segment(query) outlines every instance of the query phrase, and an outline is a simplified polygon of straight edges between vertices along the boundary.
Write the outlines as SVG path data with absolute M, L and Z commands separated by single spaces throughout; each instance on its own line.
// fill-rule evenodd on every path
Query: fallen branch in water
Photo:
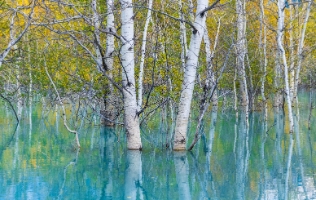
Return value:
M 17 123 L 19 123 L 19 119 L 15 110 L 12 104 L 9 99 L 4 96 L 0 93 L 0 97 L 6 101 L 7 102 L 8 102 L 11 108 L 12 109 L 17 121 Z
M 44 56 L 44 66 L 46 73 L 50 80 L 50 81 L 52 84 L 57 95 L 60 106 L 61 105 L 63 113 L 63 119 L 64 125 L 67 129 L 70 132 L 74 134 L 75 134 L 75 138 L 78 149 L 80 149 L 80 144 L 78 134 L 78 132 L 74 130 L 70 129 L 67 123 L 66 112 L 65 113 L 65 108 L 61 99 L 58 91 L 48 71 L 46 65 L 46 60 Z

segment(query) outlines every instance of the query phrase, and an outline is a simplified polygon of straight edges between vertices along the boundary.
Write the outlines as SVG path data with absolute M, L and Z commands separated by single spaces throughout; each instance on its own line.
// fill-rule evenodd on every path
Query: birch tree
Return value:
M 121 31 L 121 38 L 122 46 L 120 50 L 120 58 L 122 66 L 122 82 L 123 90 L 124 112 L 124 116 L 125 126 L 127 137 L 127 148 L 131 150 L 141 150 L 142 146 L 140 134 L 139 119 L 137 108 L 136 95 L 134 69 L 134 20 L 133 5 L 132 0 L 120 0 L 121 8 L 121 24 L 122 22 Z
M 28 30 L 31 24 L 33 11 L 35 6 L 35 1 L 31 1 L 29 5 L 30 6 L 21 6 L 14 8 L 10 9 L 6 12 L 1 12 L 0 15 L 1 18 L 8 18 L 9 24 L 9 36 L 8 40 L 7 45 L 5 48 L 0 50 L 0 68 L 2 65 L 4 60 L 15 45 L 21 40 L 24 35 Z M 20 24 L 24 24 L 24 27 L 18 27 L 17 24 Z M 20 18 L 21 16 L 24 21 L 25 22 L 18 21 L 22 19 Z
M 207 76 L 205 82 L 205 88 L 203 88 L 204 92 L 204 98 L 210 90 L 216 83 L 215 71 L 214 69 L 213 62 L 215 51 L 217 47 L 219 37 L 219 33 L 221 25 L 221 18 L 219 18 L 217 22 L 218 26 L 217 25 L 217 30 L 216 35 L 214 41 L 213 50 L 211 50 L 211 46 L 210 41 L 208 34 L 208 30 L 206 29 L 205 28 L 204 39 L 206 56 L 207 70 Z M 212 99 L 213 106 L 217 106 L 218 104 L 217 90 L 216 88 L 213 94 Z
M 184 71 L 185 67 L 185 59 L 187 51 L 187 41 L 186 30 L 185 23 L 181 21 L 180 22 L 180 35 L 181 51 L 181 58 L 182 68 Z M 184 20 L 184 14 L 182 8 L 182 2 L 183 1 L 179 0 L 179 9 L 180 19 L 183 20 Z
M 138 102 L 137 100 L 138 107 L 138 111 L 140 111 L 142 106 L 142 101 L 143 85 L 143 81 L 144 67 L 146 51 L 146 45 L 147 35 L 149 23 L 151 19 L 151 13 L 153 2 L 153 0 L 149 0 L 148 6 L 148 10 L 146 20 L 144 29 L 143 33 L 143 37 L 141 49 L 141 58 L 139 70 L 138 89 Z
M 289 84 L 289 80 L 288 73 L 289 75 L 287 61 L 285 50 L 283 46 L 284 25 L 284 18 L 285 0 L 278 0 L 278 18 L 277 35 L 278 53 L 281 58 L 283 67 L 284 67 L 284 80 L 285 86 L 286 100 L 288 108 L 288 112 L 290 127 L 290 134 L 291 132 L 292 134 L 294 125 L 293 122 L 292 107 L 290 93 Z
M 266 31 L 265 16 L 264 1 L 262 0 L 260 0 L 260 35 L 259 39 L 260 59 L 260 63 L 263 74 L 261 78 L 261 93 L 263 104 L 265 117 L 264 118 L 265 122 L 267 119 L 267 101 L 265 93 L 265 84 L 267 73 L 267 53 L 266 49 L 267 43 L 266 35 L 267 35 Z
M 248 118 L 249 104 L 248 96 L 247 83 L 245 66 L 246 46 L 246 19 L 245 0 L 237 0 L 236 2 L 237 24 L 237 41 L 236 45 L 237 61 L 236 66 L 238 73 L 239 85 L 240 89 L 241 101 L 241 105 L 245 107 L 246 111 L 246 118 Z
M 114 93 L 114 89 L 113 85 L 109 80 L 108 88 L 105 95 L 104 105 L 105 107 L 105 115 L 104 117 L 110 120 L 105 120 L 103 123 L 106 125 L 110 125 L 110 126 L 114 124 L 113 121 L 115 120 Z M 107 34 L 106 41 L 106 47 L 105 58 L 106 66 L 107 68 L 105 72 L 110 79 L 113 79 L 113 59 L 115 47 L 115 39 L 113 34 Z M 112 0 L 107 0 L 107 20 L 106 31 L 110 33 L 115 33 L 114 15 L 113 11 L 114 7 L 114 1 Z
M 303 26 L 301 30 L 299 41 L 298 50 L 298 60 L 296 69 L 295 74 L 294 87 L 293 96 L 294 102 L 298 103 L 297 102 L 297 92 L 299 79 L 301 68 L 302 62 L 304 57 L 303 52 L 305 37 L 306 29 L 310 14 L 311 6 L 313 2 L 313 0 L 310 0 L 306 8 L 306 11 L 304 19 Z
M 206 12 L 204 11 L 208 6 L 208 0 L 198 0 L 197 5 L 197 12 L 194 23 L 195 28 L 192 32 L 189 49 L 188 48 L 186 66 L 184 74 L 184 79 L 182 85 L 180 100 L 176 122 L 175 132 L 173 146 L 173 150 L 182 151 L 186 149 L 186 140 L 188 121 L 190 112 L 190 108 L 191 104 L 195 81 L 197 65 L 201 42 L 204 34 L 206 16 Z
M 294 41 L 293 34 L 294 30 L 293 21 L 294 21 L 293 14 L 293 9 L 294 5 L 289 5 L 290 21 L 289 24 L 289 34 L 290 52 L 290 65 L 289 72 L 290 70 L 289 76 L 289 80 L 290 96 L 292 104 L 293 105 L 294 87 L 295 70 L 294 67 L 295 63 L 294 46 Z
M 13 7 L 7 10 L 0 10 L 0 18 L 8 21 L 9 33 L 8 37 L 4 37 L 3 39 L 6 43 L 6 47 L 0 49 L 0 69 L 4 61 L 9 54 L 11 50 L 18 50 L 18 43 L 23 37 L 27 32 L 31 24 L 33 12 L 35 5 L 35 1 L 31 1 L 29 5 L 25 5 Z M 8 101 L 16 116 L 17 122 L 22 116 L 22 110 L 23 102 L 22 95 L 20 77 L 21 75 L 20 70 L 20 66 L 17 65 L 16 85 L 17 91 L 17 114 L 15 111 L 11 103 L 7 98 L 2 95 L 1 96 L 4 100 Z M 21 56 L 20 51 L 18 51 L 17 56 Z

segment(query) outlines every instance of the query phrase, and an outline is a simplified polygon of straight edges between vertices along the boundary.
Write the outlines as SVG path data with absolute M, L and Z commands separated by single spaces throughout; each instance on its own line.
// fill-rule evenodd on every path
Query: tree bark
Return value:
M 277 39 L 278 48 L 279 52 L 279 56 L 281 56 L 283 67 L 284 65 L 284 74 L 286 99 L 288 108 L 288 112 L 290 129 L 290 134 L 291 132 L 292 134 L 294 125 L 293 122 L 292 108 L 291 101 L 289 85 L 288 68 L 286 56 L 285 51 L 283 46 L 283 42 L 284 26 L 284 16 L 285 0 L 279 0 L 278 3 L 278 18 Z
M 261 69 L 263 73 L 261 79 L 261 93 L 264 111 L 264 120 L 267 121 L 267 100 L 265 94 L 265 84 L 267 73 L 267 61 L 266 42 L 266 31 L 265 18 L 264 1 L 262 0 L 260 0 L 260 36 L 259 41 L 260 57 L 260 61 Z
M 115 104 L 114 89 L 113 85 L 110 80 L 109 82 L 108 80 L 108 88 L 106 88 L 106 91 L 104 101 L 105 110 L 104 117 L 105 119 L 101 121 L 104 125 L 108 126 L 112 126 L 114 125 L 115 115 Z M 110 34 L 107 34 L 106 42 L 106 46 L 105 57 L 106 68 L 105 72 L 110 79 L 113 79 L 113 73 L 112 75 L 113 67 L 113 56 L 115 48 L 115 40 L 114 35 Z M 112 0 L 107 0 L 107 23 L 106 30 L 111 33 L 111 32 L 115 33 L 114 16 L 113 10 L 114 8 L 114 1 Z
M 290 47 L 290 66 L 289 70 L 290 72 L 289 76 L 290 78 L 289 82 L 290 92 L 290 96 L 292 104 L 293 105 L 294 88 L 295 68 L 294 70 L 295 62 L 294 46 L 293 31 L 294 33 L 293 28 L 294 28 L 293 25 L 294 18 L 293 17 L 293 5 L 289 5 L 290 19 L 289 37 Z
M 295 74 L 294 89 L 293 100 L 296 104 L 297 102 L 297 95 L 298 85 L 300 73 L 302 62 L 304 57 L 303 52 L 305 38 L 305 34 L 308 20 L 310 15 L 311 6 L 313 2 L 313 0 L 310 0 L 308 3 L 306 10 L 306 12 L 302 29 L 300 34 L 301 34 L 300 36 L 298 48 L 298 60 L 296 69 Z
M 143 81 L 144 67 L 145 60 L 146 50 L 147 32 L 150 20 L 151 20 L 151 11 L 153 3 L 153 0 L 149 0 L 148 5 L 149 10 L 148 8 L 147 16 L 143 33 L 143 37 L 141 49 L 141 58 L 139 71 L 138 88 L 138 99 L 137 103 L 138 107 L 138 111 L 140 111 L 142 106 Z
M 181 57 L 182 69 L 184 72 L 185 68 L 185 61 L 187 50 L 187 40 L 186 31 L 185 22 L 180 22 L 180 35 L 181 51 Z M 179 0 L 179 12 L 181 20 L 184 20 L 184 14 L 182 10 L 182 2 L 183 1 Z
M 189 50 L 188 50 L 186 66 L 184 75 L 184 79 L 182 85 L 181 95 L 176 123 L 174 139 L 173 146 L 173 150 L 178 151 L 182 151 L 186 149 L 186 141 L 188 122 L 190 112 L 190 108 L 191 104 L 195 81 L 198 59 L 200 48 L 201 43 L 204 32 L 205 27 L 206 13 L 201 13 L 196 16 L 194 24 L 196 30 L 193 30 L 191 37 Z M 208 5 L 208 0 L 198 0 L 197 5 L 197 13 L 199 13 L 205 9 Z
M 275 57 L 275 66 L 274 70 L 275 74 L 274 79 L 274 87 L 275 91 L 274 102 L 274 107 L 278 107 L 283 108 L 284 102 L 282 87 L 283 83 L 282 76 L 282 71 L 280 61 L 280 52 L 277 46 L 277 49 Z
M 219 37 L 219 33 L 221 25 L 221 19 L 218 19 L 218 23 L 216 35 L 214 40 L 214 44 L 213 49 L 211 52 L 211 47 L 210 40 L 208 34 L 208 30 L 209 29 L 205 28 L 204 39 L 206 56 L 207 70 L 207 74 L 205 82 L 205 88 L 204 95 L 207 96 L 207 94 L 212 87 L 216 84 L 216 79 L 214 70 L 213 65 L 213 60 L 216 48 L 217 48 L 218 41 Z M 218 105 L 218 101 L 217 88 L 216 88 L 213 94 L 212 98 L 212 102 L 213 106 L 217 106 Z
M 124 109 L 124 114 L 125 126 L 127 137 L 127 148 L 131 150 L 141 150 L 142 146 L 140 134 L 139 117 L 137 112 L 136 91 L 135 87 L 134 66 L 134 16 L 132 0 L 120 0 L 121 5 L 122 9 L 121 14 L 121 24 L 122 22 L 121 30 L 122 46 L 120 52 L 120 57 L 122 65 L 122 77 Z
M 237 0 L 236 2 L 237 24 L 237 42 L 236 46 L 237 60 L 237 65 L 239 84 L 241 99 L 241 106 L 245 107 L 246 117 L 247 118 L 248 118 L 249 106 L 249 102 L 247 84 L 246 72 L 245 67 L 246 45 L 246 15 L 245 4 L 245 0 Z

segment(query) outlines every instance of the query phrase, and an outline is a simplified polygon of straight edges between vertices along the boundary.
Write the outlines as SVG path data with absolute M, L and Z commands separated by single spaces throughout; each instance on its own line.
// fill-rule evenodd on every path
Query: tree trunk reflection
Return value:
M 178 186 L 179 199 L 182 200 L 190 200 L 191 198 L 189 182 L 189 166 L 187 157 L 186 152 L 174 152 L 174 161 L 176 173 L 176 178 Z

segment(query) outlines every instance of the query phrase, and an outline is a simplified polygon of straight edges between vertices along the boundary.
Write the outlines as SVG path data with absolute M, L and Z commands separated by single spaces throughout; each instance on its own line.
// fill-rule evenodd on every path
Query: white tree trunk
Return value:
M 187 51 L 187 46 L 186 29 L 185 24 L 184 22 L 180 22 L 180 35 L 181 51 L 181 57 L 182 69 L 184 72 L 185 68 L 185 59 Z M 182 10 L 182 2 L 183 1 L 179 0 L 179 9 L 180 19 L 183 20 L 184 18 L 184 14 Z
M 114 35 L 111 34 L 107 34 L 106 45 L 106 49 L 105 56 L 106 62 L 108 69 L 107 69 L 109 72 L 109 77 L 112 78 L 113 60 L 113 55 L 115 48 L 115 43 L 114 45 L 115 40 Z M 107 23 L 106 30 L 109 32 L 117 32 L 115 31 L 114 16 L 113 10 L 114 8 L 114 1 L 112 0 L 107 0 Z
M 29 65 L 29 96 L 28 100 L 29 112 L 29 127 L 30 125 L 29 132 L 29 142 L 31 142 L 32 128 L 32 109 L 33 93 L 32 95 L 33 87 L 32 70 L 31 58 L 30 43 L 28 42 L 27 48 L 28 50 L 28 57 L 27 61 Z M 29 33 L 25 36 L 27 37 L 27 41 L 29 41 Z
M 278 3 L 278 19 L 277 38 L 277 42 L 279 51 L 279 55 L 281 56 L 283 67 L 284 65 L 284 71 L 285 87 L 286 99 L 288 107 L 289 122 L 290 128 L 290 133 L 294 132 L 293 131 L 294 124 L 293 123 L 293 119 L 291 101 L 289 85 L 288 68 L 285 51 L 283 45 L 283 40 L 282 40 L 284 32 L 284 16 L 285 0 L 279 0 Z
M 194 88 L 198 59 L 202 38 L 204 34 L 206 15 L 206 13 L 198 14 L 205 9 L 208 5 L 208 0 L 198 0 L 197 5 L 197 15 L 195 19 L 194 25 L 197 30 L 193 30 L 192 37 L 191 35 L 190 45 L 187 56 L 186 69 L 185 68 L 184 79 L 182 85 L 181 95 L 180 100 L 177 118 L 176 121 L 175 133 L 174 137 L 173 150 L 181 151 L 186 149 L 186 138 L 187 132 L 188 122 L 190 111 L 191 102 Z
M 23 102 L 21 89 L 20 78 L 20 68 L 21 67 L 17 66 L 17 81 L 16 85 L 17 89 L 17 114 L 19 119 L 21 119 L 22 115 L 23 106 Z
M 132 0 L 120 0 L 121 5 L 122 9 L 121 14 L 121 21 L 122 25 L 121 28 L 122 46 L 120 52 L 120 57 L 122 65 L 122 80 L 124 100 L 124 109 L 125 127 L 127 134 L 127 148 L 131 150 L 141 150 L 142 146 L 140 134 L 139 119 L 137 112 L 136 91 L 135 87 L 134 66 L 134 16 L 132 4 Z
M 306 28 L 307 24 L 310 14 L 311 6 L 313 2 L 313 0 L 310 0 L 307 6 L 306 11 L 305 17 L 304 20 L 303 27 L 300 34 L 301 34 L 298 47 L 298 61 L 295 74 L 294 95 L 293 93 L 293 96 L 294 102 L 298 103 L 297 102 L 297 94 L 299 78 L 301 67 L 303 59 L 303 51 L 305 36 Z
M 267 119 L 267 100 L 265 94 L 265 84 L 267 73 L 267 62 L 266 43 L 266 31 L 265 18 L 264 1 L 262 0 L 260 0 L 260 23 L 261 31 L 260 29 L 259 48 L 261 53 L 261 57 L 262 56 L 264 57 L 259 59 L 261 59 L 261 67 L 263 74 L 261 78 L 261 92 L 264 110 L 264 116 L 265 122 Z
M 102 63 L 102 57 L 100 45 L 101 45 L 100 38 L 100 33 L 99 28 L 100 30 L 101 21 L 100 17 L 97 11 L 97 2 L 96 0 L 92 0 L 92 4 L 91 4 L 93 12 L 93 17 L 92 22 L 93 20 L 94 31 L 95 39 L 94 46 L 96 55 L 97 67 L 100 72 L 103 71 L 105 70 L 103 69 L 102 68 L 103 64 Z
M 216 84 L 216 80 L 215 73 L 213 67 L 213 61 L 214 55 L 218 42 L 220 26 L 221 26 L 221 19 L 219 19 L 218 22 L 217 30 L 215 39 L 214 42 L 213 49 L 211 52 L 211 46 L 207 28 L 205 28 L 204 39 L 206 56 L 207 70 L 207 75 L 205 83 L 207 89 L 209 90 Z M 212 102 L 213 106 L 217 106 L 218 104 L 217 88 L 215 90 L 212 97 Z
M 141 49 L 141 56 L 139 72 L 138 87 L 138 103 L 137 101 L 138 107 L 138 111 L 140 111 L 142 106 L 142 102 L 143 84 L 144 64 L 145 60 L 146 50 L 147 32 L 150 20 L 151 20 L 151 11 L 153 3 L 153 0 L 149 0 L 148 5 L 148 9 L 147 16 L 143 33 L 143 37 Z
M 236 2 L 237 24 L 237 45 L 236 43 L 237 63 L 238 77 L 240 85 L 241 101 L 241 105 L 245 107 L 246 109 L 246 118 L 248 118 L 249 104 L 248 96 L 247 83 L 245 67 L 246 45 L 246 15 L 245 4 L 245 0 L 237 0 Z
M 289 35 L 290 49 L 290 69 L 289 67 L 290 75 L 289 73 L 290 81 L 289 85 L 290 89 L 290 96 L 292 104 L 293 105 L 294 86 L 295 70 L 294 68 L 295 64 L 294 49 L 293 28 L 293 5 L 289 5 L 290 17 L 289 21 L 290 21 Z
M 283 98 L 282 87 L 282 82 L 283 84 L 282 77 L 282 72 L 280 60 L 280 52 L 277 46 L 277 49 L 275 57 L 275 66 L 274 70 L 275 74 L 274 81 L 274 89 L 276 90 L 274 98 L 274 107 L 282 107 L 284 102 Z
M 107 90 L 105 98 L 105 116 L 103 117 L 107 118 L 103 121 L 104 126 L 105 125 L 111 126 L 115 124 L 113 122 L 115 119 L 115 111 L 114 100 L 115 102 L 114 95 L 114 91 L 113 84 L 109 81 Z M 106 43 L 106 47 L 105 58 L 106 66 L 107 68 L 105 72 L 111 80 L 113 77 L 113 73 L 112 75 L 113 67 L 113 59 L 115 47 L 115 40 L 114 35 L 110 34 L 107 34 Z M 113 8 L 114 10 L 114 1 L 112 0 L 107 0 L 107 23 L 106 30 L 109 32 L 115 32 L 114 17 Z

